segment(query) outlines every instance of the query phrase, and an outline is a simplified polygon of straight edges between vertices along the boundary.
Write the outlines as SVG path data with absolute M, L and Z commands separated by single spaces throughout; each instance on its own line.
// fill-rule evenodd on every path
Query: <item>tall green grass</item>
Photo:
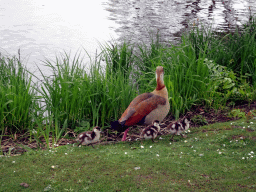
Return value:
M 49 77 L 41 72 L 44 78 L 44 81 L 41 88 L 41 93 L 45 101 L 48 116 L 52 116 L 58 120 L 58 124 L 61 125 L 66 121 L 67 121 L 69 128 L 75 129 L 80 127 L 85 122 L 89 123 L 89 127 L 99 125 L 103 127 L 109 125 L 110 121 L 119 117 L 120 113 L 129 105 L 130 99 L 134 97 L 136 92 L 133 88 L 133 85 L 129 77 L 130 74 L 129 67 L 124 68 L 120 68 L 119 64 L 123 62 L 123 54 L 119 58 L 119 54 L 114 52 L 118 49 L 114 48 L 113 52 L 117 55 L 110 55 L 108 53 L 104 53 L 97 59 L 87 68 L 85 68 L 86 64 L 80 59 L 79 55 L 73 59 L 67 54 L 62 55 L 61 58 L 57 58 L 55 62 L 47 61 L 46 64 L 53 72 L 53 76 Z M 101 64 L 103 57 L 106 63 Z M 106 65 L 106 67 L 102 67 L 102 65 Z
M 31 124 L 32 119 L 30 114 L 34 112 L 33 110 L 36 104 L 36 99 L 34 90 L 31 84 L 31 76 L 26 70 L 19 60 L 15 57 L 7 57 L 1 56 L 0 59 L 0 118 L 0 122 L 2 134 L 1 135 L 5 132 L 10 133 L 27 131 L 28 128 Z
M 240 27 L 239 26 L 234 30 L 230 29 L 230 32 L 217 32 L 210 27 L 200 26 L 196 27 L 190 31 L 188 35 L 191 43 L 195 49 L 198 56 L 201 51 L 205 49 L 205 42 L 207 42 L 208 49 L 207 52 L 207 58 L 215 62 L 220 65 L 225 66 L 240 76 L 242 75 L 251 74 L 250 83 L 254 85 L 256 76 L 255 72 L 256 56 L 256 26 L 255 17 L 250 17 L 247 23 L 246 23 Z
M 156 85 L 155 76 L 155 67 L 161 64 L 165 70 L 165 83 L 169 93 L 170 109 L 170 114 L 176 118 L 190 110 L 193 105 L 204 105 L 217 109 L 226 106 L 228 102 L 233 104 L 244 101 L 250 102 L 256 99 L 255 89 L 256 62 L 255 21 L 251 20 L 244 28 L 232 33 L 217 33 L 206 27 L 198 27 L 183 35 L 179 44 L 174 44 L 165 45 L 160 43 L 159 36 L 148 45 L 142 44 L 130 44 L 126 42 L 107 44 L 101 45 L 101 52 L 91 59 L 89 63 L 85 63 L 83 58 L 78 53 L 73 57 L 66 53 L 62 54 L 53 61 L 46 59 L 44 64 L 51 70 L 50 74 L 40 71 L 43 78 L 42 84 L 34 90 L 31 86 L 31 78 L 21 64 L 15 57 L 11 58 L 2 57 L 0 62 L 1 84 L 0 100 L 1 108 L 0 118 L 2 132 L 6 129 L 13 131 L 29 131 L 40 143 L 40 138 L 44 137 L 48 146 L 57 142 L 68 128 L 79 132 L 87 130 L 96 125 L 107 128 L 112 120 L 117 120 L 132 100 L 139 94 L 153 91 Z M 40 93 L 41 103 L 38 102 L 38 98 L 33 96 Z

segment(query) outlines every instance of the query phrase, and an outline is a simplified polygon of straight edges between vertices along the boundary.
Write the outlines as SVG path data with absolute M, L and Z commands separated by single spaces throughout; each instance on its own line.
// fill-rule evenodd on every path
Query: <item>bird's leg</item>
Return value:
M 152 141 L 154 144 L 154 139 L 152 137 Z
M 93 144 L 89 144 L 93 147 L 94 148 Z
M 76 146 L 80 146 L 83 141 L 82 141 Z
M 171 139 L 169 140 L 173 141 L 174 134 L 173 134 Z
M 122 138 L 122 141 L 126 141 L 126 137 L 129 130 L 129 129 L 130 128 L 126 129 Z

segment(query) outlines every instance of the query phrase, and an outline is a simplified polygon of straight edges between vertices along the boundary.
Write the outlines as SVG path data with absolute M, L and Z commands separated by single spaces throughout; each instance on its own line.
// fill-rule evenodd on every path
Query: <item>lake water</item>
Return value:
M 250 15 L 256 14 L 256 0 L 193 0 L 158 0 L 154 1 L 140 0 L 95 0 L 91 1 L 77 0 L 70 1 L 56 0 L 1 0 L 0 9 L 0 52 L 3 54 L 17 55 L 18 49 L 21 50 L 22 59 L 31 71 L 36 71 L 36 65 L 43 68 L 41 60 L 45 58 L 52 60 L 61 52 L 65 51 L 74 55 L 78 51 L 84 48 L 92 57 L 96 53 L 96 49 L 99 49 L 99 42 L 104 43 L 114 39 L 120 40 L 124 39 L 134 43 L 142 41 L 147 43 L 150 38 L 150 34 L 154 34 L 158 31 L 161 36 L 162 41 L 168 41 L 179 37 L 182 32 L 192 23 L 213 23 L 214 28 L 218 30 L 228 30 L 247 21 Z
M 116 34 L 111 26 L 116 26 L 115 22 L 108 19 L 109 12 L 105 11 L 101 0 L 86 1 L 82 0 L 65 1 L 61 0 L 1 0 L 0 9 L 0 21 L 1 25 L 0 30 L 0 51 L 2 54 L 17 55 L 18 49 L 20 49 L 22 59 L 27 66 L 31 71 L 37 71 L 36 64 L 43 68 L 41 61 L 47 59 L 54 60 L 57 55 L 66 51 L 68 54 L 71 50 L 71 55 L 74 55 L 78 51 L 82 51 L 84 49 L 93 57 L 99 47 L 99 42 L 104 43 L 116 37 Z
M 142 41 L 147 43 L 150 39 L 150 34 L 155 34 L 159 32 L 162 41 L 167 41 L 174 40 L 180 37 L 181 33 L 188 29 L 188 26 L 195 24 L 203 24 L 207 25 L 211 24 L 216 30 L 223 30 L 228 31 L 248 21 L 249 16 L 256 13 L 256 0 L 158 0 L 154 1 L 140 0 L 133 0 L 129 1 L 125 0 L 109 0 L 107 4 L 108 6 L 107 10 L 110 12 L 110 19 L 118 23 L 118 27 L 116 30 L 119 39 L 124 39 L 133 42 L 138 42 Z

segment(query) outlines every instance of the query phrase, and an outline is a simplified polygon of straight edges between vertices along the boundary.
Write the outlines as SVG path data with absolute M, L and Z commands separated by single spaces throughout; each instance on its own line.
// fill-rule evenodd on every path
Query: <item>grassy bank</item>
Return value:
M 63 146 L 48 150 L 42 151 L 38 151 L 30 150 L 22 156 L 15 156 L 11 157 L 3 156 L 0 157 L 0 191 L 114 191 L 255 191 L 256 175 L 255 167 L 256 159 L 255 155 L 256 151 L 255 141 L 256 137 L 256 120 L 247 121 L 239 120 L 241 121 L 217 124 L 191 129 L 191 132 L 187 134 L 187 138 L 175 137 L 176 142 L 169 142 L 170 136 L 163 136 L 154 143 L 150 141 L 127 143 L 120 143 L 112 145 L 95 145 L 95 148 L 89 147 L 78 147 L 70 145 Z M 27 189 L 19 185 L 24 182 L 30 186 Z
M 160 43 L 159 38 L 152 42 L 150 46 L 130 44 L 126 42 L 119 44 L 111 44 L 103 45 L 100 54 L 90 61 L 88 70 L 84 67 L 88 66 L 78 54 L 73 59 L 65 53 L 54 61 L 45 60 L 45 65 L 53 72 L 51 76 L 41 71 L 43 82 L 38 86 L 31 84 L 31 74 L 26 71 L 18 59 L 1 56 L 1 66 L 0 70 L 1 76 L 1 113 L 0 117 L 1 127 L 1 135 L 29 132 L 31 140 L 35 139 L 39 142 L 43 136 L 49 146 L 57 143 L 68 129 L 77 132 L 88 130 L 93 126 L 98 125 L 104 129 L 109 126 L 110 121 L 118 119 L 134 97 L 141 93 L 152 91 L 155 87 L 155 67 L 161 64 L 165 70 L 165 83 L 169 93 L 169 97 L 171 108 L 169 113 L 177 119 L 188 111 L 195 105 L 203 105 L 209 108 L 220 109 L 228 105 L 232 106 L 244 102 L 251 102 L 256 100 L 255 88 L 256 62 L 255 23 L 253 18 L 243 28 L 231 33 L 217 33 L 200 27 L 194 28 L 189 32 L 181 37 L 181 42 L 175 46 L 171 44 L 167 46 Z M 50 143 L 50 136 L 53 141 Z

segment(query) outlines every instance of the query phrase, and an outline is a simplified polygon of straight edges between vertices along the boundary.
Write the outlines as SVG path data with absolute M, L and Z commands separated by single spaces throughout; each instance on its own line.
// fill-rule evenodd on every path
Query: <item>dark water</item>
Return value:
M 253 16 L 256 12 L 256 0 L 196 0 L 192 1 L 176 0 L 154 0 L 150 1 L 146 0 L 109 0 L 104 6 L 107 11 L 109 11 L 109 19 L 115 21 L 118 27 L 114 28 L 118 34 L 119 40 L 124 39 L 133 42 L 143 41 L 144 43 L 150 40 L 150 36 L 159 33 L 162 41 L 167 41 L 174 40 L 181 35 L 181 33 L 189 29 L 191 26 L 200 24 L 211 25 L 215 30 L 228 31 L 233 30 L 236 26 L 240 26 L 248 21 L 250 16 Z

